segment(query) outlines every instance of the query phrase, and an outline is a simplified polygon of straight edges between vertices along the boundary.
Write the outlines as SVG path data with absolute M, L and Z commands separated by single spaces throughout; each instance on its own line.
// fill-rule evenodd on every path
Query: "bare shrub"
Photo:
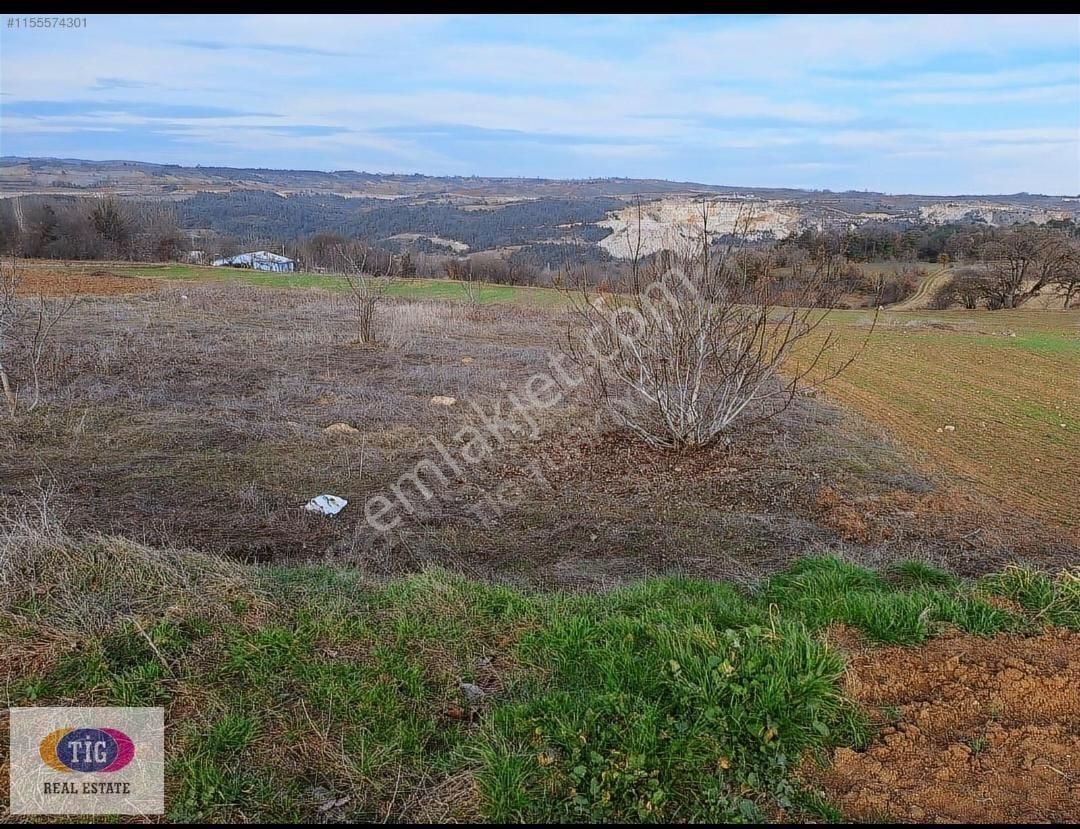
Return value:
M 921 281 L 927 278 L 925 269 L 909 265 L 893 271 L 880 271 L 876 273 L 864 275 L 858 285 L 859 292 L 870 295 L 865 304 L 869 308 L 874 302 L 884 305 L 899 303 L 915 294 Z
M 462 282 L 462 285 L 467 304 L 471 307 L 477 307 L 481 304 L 482 298 L 482 284 L 475 276 L 470 274 L 468 278 Z
M 14 420 L 21 406 L 32 412 L 41 402 L 41 374 L 54 329 L 75 303 L 76 298 L 52 302 L 40 295 L 32 309 L 21 308 L 17 295 L 21 280 L 18 262 L 13 258 L 0 262 L 0 385 L 10 417 Z M 19 356 L 22 380 L 13 379 L 10 359 L 17 352 Z
M 960 268 L 950 278 L 936 289 L 928 304 L 933 310 L 944 310 L 958 303 L 966 310 L 975 310 L 986 296 L 984 274 L 973 268 Z
M 928 300 L 927 305 L 930 309 L 937 310 L 944 310 L 949 308 L 955 300 L 955 294 L 951 278 L 937 287 L 933 292 Z
M 710 241 L 707 204 L 697 219 L 700 237 L 649 261 L 628 294 L 606 295 L 591 288 L 587 273 L 580 277 L 581 288 L 568 293 L 574 305 L 565 350 L 587 380 L 587 388 L 618 425 L 628 428 L 650 446 L 679 449 L 710 446 L 735 424 L 774 416 L 791 405 L 801 384 L 812 379 L 819 383 L 836 375 L 854 359 L 853 355 L 834 368 L 825 365 L 834 347 L 835 330 L 814 337 L 839 293 L 834 257 L 821 258 L 814 273 L 796 283 L 780 284 L 769 276 L 769 269 L 751 271 L 739 266 L 734 242 L 717 252 Z M 750 216 L 740 225 L 744 239 Z
M 5 260 L 0 265 L 0 383 L 10 415 L 14 419 L 17 407 L 17 397 L 6 369 L 7 355 L 16 320 L 17 310 L 17 290 L 19 282 L 19 276 L 14 260 Z
M 358 342 L 367 345 L 376 343 L 375 320 L 377 307 L 386 297 L 394 281 L 392 258 L 385 272 L 376 274 L 368 268 L 369 250 L 365 247 L 359 250 L 354 244 L 338 247 L 337 258 L 342 266 L 341 270 L 352 293 L 356 304 L 357 330 Z

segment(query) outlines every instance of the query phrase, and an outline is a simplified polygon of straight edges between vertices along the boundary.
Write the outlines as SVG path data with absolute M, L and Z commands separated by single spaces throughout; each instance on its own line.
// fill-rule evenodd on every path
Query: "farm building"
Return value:
M 212 265 L 218 267 L 226 267 L 249 268 L 262 271 L 281 272 L 290 272 L 295 271 L 295 261 L 284 256 L 267 251 L 255 251 L 216 259 L 212 261 Z

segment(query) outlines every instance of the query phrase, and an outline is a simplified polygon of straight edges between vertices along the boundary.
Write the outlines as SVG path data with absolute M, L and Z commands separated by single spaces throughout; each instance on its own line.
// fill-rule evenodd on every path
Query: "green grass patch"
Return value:
M 1019 348 L 1037 353 L 1054 354 L 1067 354 L 1080 352 L 1080 339 L 1074 335 L 1070 337 L 1051 333 L 1040 332 L 1025 334 L 1012 340 L 1014 345 Z
M 72 605 L 63 581 L 7 609 L 6 628 L 53 655 L 13 670 L 4 686 L 8 704 L 166 705 L 168 713 L 168 817 L 188 821 L 434 820 L 686 822 L 762 820 L 781 806 L 789 816 L 837 821 L 836 809 L 799 785 L 792 771 L 808 753 L 823 756 L 833 746 L 865 747 L 874 728 L 840 690 L 845 658 L 819 635 L 825 627 L 841 621 L 879 642 L 916 644 L 950 624 L 984 636 L 1039 621 L 1076 625 L 1077 580 L 1015 569 L 974 586 L 923 564 L 904 564 L 880 574 L 833 557 L 804 559 L 754 590 L 689 578 L 663 578 L 596 595 L 545 594 L 480 583 L 436 570 L 373 586 L 349 569 L 321 566 L 215 571 L 206 560 L 172 553 L 158 560 L 159 575 L 134 586 L 109 625 L 81 631 L 60 610 Z M 98 561 L 103 581 L 147 559 L 146 548 L 109 542 L 110 558 Z M 151 601 L 173 577 L 193 596 L 207 590 L 208 606 Z M 1012 615 L 988 603 L 988 592 L 1008 596 L 1025 610 Z M 54 616 L 65 620 L 62 647 L 48 626 Z M 71 571 L 82 602 L 94 587 Z M 65 541 L 56 548 L 70 556 L 76 542 Z
M 922 562 L 911 561 L 897 564 L 888 569 L 887 574 L 891 581 L 904 588 L 921 587 L 956 588 L 960 585 L 960 581 L 957 577 Z
M 229 282 L 237 284 L 276 288 L 316 288 L 335 291 L 349 290 L 347 282 L 342 275 L 300 272 L 290 273 L 272 273 L 240 268 L 219 268 L 190 265 L 120 266 L 113 267 L 114 273 L 144 278 L 199 282 Z M 566 297 L 557 290 L 534 287 L 486 284 L 479 286 L 478 301 L 483 304 L 503 303 L 542 306 L 557 306 L 566 304 Z M 402 278 L 396 281 L 389 288 L 388 295 L 405 298 L 456 301 L 465 302 L 468 298 L 464 285 L 458 281 L 443 279 Z
M 836 558 L 803 558 L 788 571 L 773 578 L 765 586 L 762 597 L 785 612 L 794 614 L 812 629 L 821 629 L 835 623 L 842 623 L 860 630 L 871 639 L 882 643 L 917 644 L 927 639 L 942 624 L 952 624 L 970 633 L 989 635 L 1016 627 L 1020 620 L 986 602 L 972 588 L 950 584 L 948 577 L 916 564 L 907 565 L 899 571 L 900 580 L 909 582 L 906 588 L 891 584 L 886 577 Z
M 615 612 L 605 607 L 605 597 L 569 602 L 520 643 L 519 656 L 529 664 L 546 666 L 546 675 L 524 694 L 500 707 L 492 723 L 495 740 L 484 752 L 483 791 L 493 819 L 508 821 L 760 821 L 762 803 L 794 807 L 791 771 L 804 750 L 828 740 L 846 707 L 837 687 L 844 663 L 797 622 L 766 622 L 760 610 L 723 589 L 711 608 L 695 602 L 659 602 L 652 585 L 625 590 Z M 731 614 L 742 615 L 738 626 L 730 626 Z M 696 593 L 702 585 L 687 584 Z

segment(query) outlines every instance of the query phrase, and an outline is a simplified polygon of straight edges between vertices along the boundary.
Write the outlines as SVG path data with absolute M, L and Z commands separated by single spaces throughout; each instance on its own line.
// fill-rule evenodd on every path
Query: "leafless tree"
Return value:
M 709 446 L 722 438 L 735 423 L 771 417 L 790 406 L 803 383 L 828 381 L 849 365 L 855 354 L 829 366 L 836 344 L 836 330 L 821 327 L 837 292 L 829 283 L 835 269 L 830 259 L 819 264 L 816 276 L 785 287 L 739 266 L 735 241 L 717 252 L 710 236 L 708 204 L 702 203 L 698 238 L 650 259 L 628 294 L 604 294 L 592 288 L 587 273 L 570 282 L 582 286 L 568 293 L 574 306 L 564 349 L 586 379 L 587 387 L 618 425 L 628 428 L 650 446 L 679 449 Z M 748 213 L 737 222 L 733 239 L 746 239 L 751 217 Z
M 136 258 L 149 261 L 177 261 L 184 253 L 190 242 L 181 229 L 175 207 L 168 204 L 146 204 L 139 207 L 138 226 L 133 247 L 133 253 Z
M 978 254 L 983 261 L 983 294 L 990 309 L 1009 309 L 1018 307 L 1040 294 L 1048 286 L 1055 283 L 1068 266 L 1070 258 L 1070 246 L 1061 234 L 1038 228 L 1026 227 L 1013 229 L 985 243 Z
M 364 345 L 376 343 L 375 318 L 378 304 L 386 297 L 395 279 L 393 275 L 393 257 L 389 259 L 386 269 L 381 273 L 376 273 L 368 267 L 369 251 L 368 247 L 357 245 L 343 245 L 336 250 L 336 257 L 341 271 L 354 297 L 356 304 L 358 341 Z
M 103 257 L 110 259 L 131 259 L 133 254 L 134 236 L 134 222 L 128 205 L 110 196 L 99 198 L 90 213 L 90 221 L 103 247 Z
M 55 327 L 74 305 L 76 297 L 50 302 L 40 295 L 33 309 L 22 310 L 17 296 L 21 281 L 21 272 L 17 261 L 13 257 L 0 263 L 0 384 L 9 416 L 14 419 L 23 405 L 28 412 L 36 409 L 41 400 L 41 368 Z M 18 383 L 12 376 L 8 357 L 17 351 L 20 355 L 20 362 L 23 367 L 23 383 Z
M 943 310 L 958 302 L 966 310 L 975 310 L 986 295 L 986 274 L 975 267 L 966 267 L 955 270 L 951 277 L 935 291 L 930 301 L 931 307 L 939 310 Z
M 477 265 L 470 256 L 448 260 L 445 265 L 445 270 L 447 277 L 460 283 L 467 303 L 471 308 L 481 305 L 483 284 Z
M 1071 241 L 1071 255 L 1068 264 L 1056 278 L 1055 283 L 1058 289 L 1063 295 L 1063 308 L 1068 309 L 1072 302 L 1073 298 L 1080 290 L 1080 246 L 1075 239 Z
M 481 304 L 483 284 L 474 270 L 469 269 L 461 282 L 467 303 L 471 307 L 477 307 Z
M 1068 309 L 1072 302 L 1073 298 L 1080 290 L 1080 238 L 1074 237 L 1065 237 L 1062 241 L 1063 248 L 1059 256 L 1055 257 L 1049 282 L 1063 295 L 1063 308 Z
M 1076 241 L 1065 234 L 1052 229 L 1030 226 L 1010 229 L 993 236 L 979 246 L 976 261 L 955 271 L 954 275 L 942 288 L 935 302 L 941 308 L 958 301 L 965 309 L 975 309 L 981 304 L 992 310 L 1018 308 L 1049 289 L 1065 293 L 1066 308 L 1080 282 L 1080 254 Z
M 643 238 L 642 224 L 643 220 L 641 197 L 637 196 L 635 200 L 635 232 L 632 238 L 628 227 L 626 238 L 631 266 L 631 286 L 636 292 L 640 287 L 640 264 L 642 260 Z
M 14 331 L 18 307 L 17 302 L 17 291 L 20 279 L 15 259 L 0 261 L 0 386 L 3 392 L 10 417 L 14 419 L 17 409 L 17 397 L 6 369 L 6 364 Z

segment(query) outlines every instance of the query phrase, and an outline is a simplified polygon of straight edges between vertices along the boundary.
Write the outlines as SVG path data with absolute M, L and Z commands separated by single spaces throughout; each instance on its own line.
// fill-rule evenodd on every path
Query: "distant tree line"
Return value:
M 593 259 L 607 255 L 593 244 L 611 232 L 594 224 L 623 203 L 613 198 L 573 199 L 545 198 L 488 207 L 463 207 L 442 202 L 416 203 L 410 199 L 345 198 L 331 195 L 295 195 L 287 198 L 258 190 L 226 193 L 202 193 L 178 202 L 146 202 L 114 198 L 52 197 L 25 197 L 0 201 L 0 250 L 34 258 L 168 260 L 185 257 L 190 250 L 201 250 L 208 256 L 223 256 L 254 248 L 277 250 L 321 233 L 362 240 L 386 249 L 445 255 L 451 250 L 431 237 L 464 243 L 472 251 L 586 244 Z M 541 267 L 562 257 L 549 250 L 520 263 Z M 408 233 L 412 239 L 393 238 Z
M 0 252 L 31 258 L 107 260 L 174 261 L 184 256 L 190 247 L 189 235 L 182 230 L 173 204 L 159 202 L 141 203 L 107 198 L 7 199 L 0 204 Z
M 956 305 L 968 308 L 1006 309 L 1019 307 L 1039 296 L 1060 295 L 1064 308 L 1080 297 L 1080 228 L 1071 220 L 1056 220 L 1040 225 L 1032 224 L 997 227 L 980 223 L 971 223 L 897 228 L 885 223 L 864 225 L 847 230 L 805 231 L 780 242 L 772 248 L 778 262 L 798 264 L 800 257 L 839 256 L 852 263 L 871 263 L 889 260 L 900 263 L 930 263 L 953 266 L 953 275 L 937 289 L 930 303 L 941 310 Z M 915 290 L 923 275 L 918 269 L 901 267 L 869 275 L 870 281 L 877 280 L 883 303 L 896 302 Z M 868 269 L 846 269 L 846 277 L 855 292 L 865 291 L 867 285 L 858 286 L 860 271 L 865 284 Z
M 243 191 L 228 193 L 202 193 L 176 204 L 179 217 L 184 228 L 209 228 L 226 235 L 294 240 L 318 232 L 334 232 L 346 237 L 378 241 L 404 233 L 437 236 L 461 242 L 476 250 L 530 244 L 554 239 L 577 238 L 596 243 L 611 232 L 594 224 L 623 203 L 611 198 L 575 199 L 544 198 L 486 207 L 464 207 L 440 201 L 420 202 L 410 199 L 347 198 L 331 195 L 295 195 L 284 197 L 261 191 Z
M 30 258 L 151 261 L 204 260 L 260 248 L 286 252 L 304 269 L 329 269 L 327 251 L 356 243 L 371 248 L 366 261 L 394 276 L 436 276 L 497 283 L 549 285 L 564 282 L 585 263 L 598 283 L 617 289 L 627 284 L 637 266 L 613 258 L 596 243 L 610 232 L 593 224 L 624 203 L 610 198 L 575 199 L 544 198 L 502 205 L 464 207 L 445 201 L 351 199 L 330 195 L 295 195 L 287 198 L 261 191 L 204 193 L 176 202 L 122 200 L 114 197 L 39 196 L 0 200 L 0 252 Z M 938 307 L 1014 308 L 1047 293 L 1060 293 L 1065 306 L 1080 298 L 1078 228 L 1072 220 L 1002 228 L 978 223 L 914 226 L 879 221 L 843 229 L 806 230 L 779 241 L 740 243 L 735 261 L 749 280 L 773 280 L 780 291 L 790 291 L 824 267 L 829 281 L 858 304 L 898 302 L 913 293 L 927 273 L 927 264 L 954 266 L 954 276 L 939 288 L 932 302 Z M 442 239 L 468 244 L 469 255 L 455 253 Z M 729 246 L 735 239 L 716 239 L 715 246 Z
M 903 225 L 893 222 L 873 222 L 846 229 L 805 230 L 783 241 L 782 246 L 800 248 L 807 251 L 818 251 L 821 247 L 843 253 L 852 262 L 906 261 L 938 262 L 944 258 L 958 260 L 970 256 L 976 246 L 975 240 L 995 230 L 991 225 L 972 223 L 954 223 L 938 225 Z
M 1017 308 L 1037 297 L 1050 294 L 1060 296 L 1063 308 L 1068 308 L 1080 294 L 1080 235 L 1076 226 L 1070 222 L 1044 226 L 1028 225 L 1003 229 L 993 229 L 965 238 L 965 247 L 951 278 L 937 289 L 931 303 L 934 307 L 945 308 L 958 304 L 967 309 L 983 307 L 993 310 Z

